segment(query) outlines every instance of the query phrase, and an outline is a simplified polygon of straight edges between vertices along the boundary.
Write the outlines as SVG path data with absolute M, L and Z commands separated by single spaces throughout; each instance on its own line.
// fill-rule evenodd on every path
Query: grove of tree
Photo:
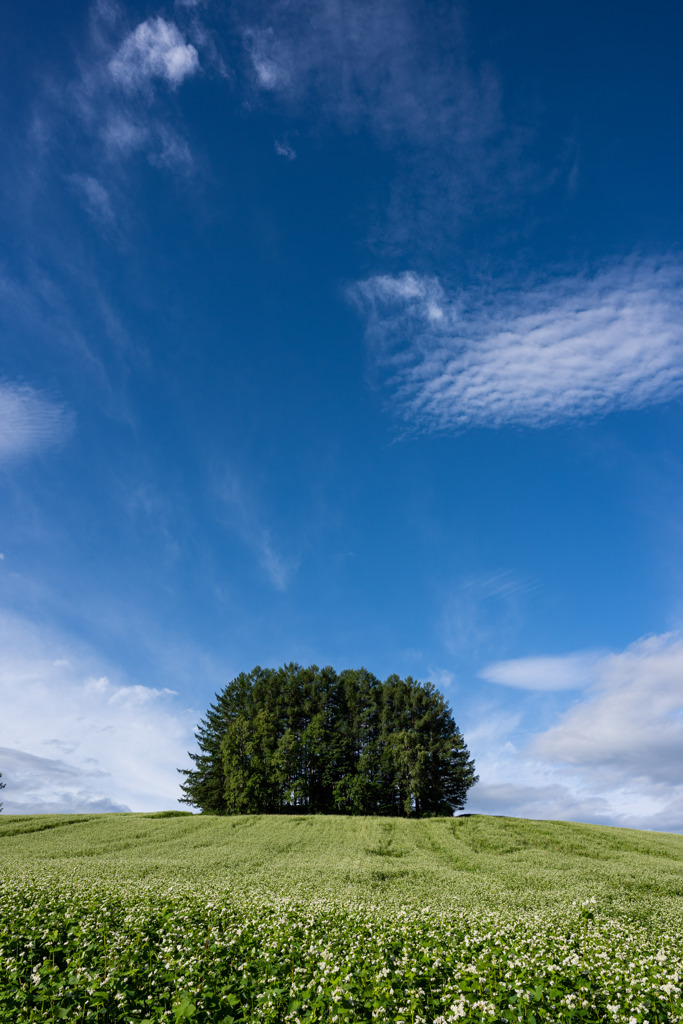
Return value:
M 257 669 L 238 676 L 219 692 L 196 730 L 199 752 L 190 754 L 195 767 L 180 770 L 184 776 L 182 801 L 214 814 L 279 813 L 321 813 L 400 816 L 450 815 L 464 807 L 469 788 L 477 781 L 473 761 L 445 699 L 433 685 L 391 675 L 383 682 L 364 669 L 335 672 L 333 668 L 290 664 L 277 669 Z

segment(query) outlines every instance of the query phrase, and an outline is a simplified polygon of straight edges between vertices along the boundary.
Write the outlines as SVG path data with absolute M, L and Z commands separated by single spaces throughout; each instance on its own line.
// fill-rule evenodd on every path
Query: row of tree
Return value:
M 474 763 L 444 697 L 430 684 L 392 675 L 383 683 L 364 669 L 336 673 L 333 668 L 303 667 L 291 663 L 276 670 L 257 667 L 249 674 L 240 674 L 219 693 L 196 730 L 199 752 L 190 754 L 195 767 L 180 770 L 184 776 L 182 801 L 214 814 L 271 813 L 329 813 L 404 816 L 450 815 L 464 806 L 468 790 L 477 780 Z

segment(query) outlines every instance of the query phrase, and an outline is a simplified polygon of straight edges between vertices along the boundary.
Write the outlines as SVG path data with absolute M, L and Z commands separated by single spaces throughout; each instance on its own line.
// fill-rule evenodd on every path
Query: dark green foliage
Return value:
M 4 783 L 0 781 L 0 789 L 6 788 L 5 787 L 5 783 Z M 3 808 L 3 804 L 1 802 L 0 804 L 0 812 L 1 812 Z M 0 771 L 0 779 L 2 778 L 2 774 Z
M 167 818 L 185 816 L 192 816 L 192 811 L 168 810 L 155 812 L 144 815 L 145 818 L 159 819 L 160 818 Z
M 383 683 L 364 669 L 336 673 L 331 667 L 321 669 L 290 664 L 277 670 L 256 668 L 249 674 L 241 674 L 219 693 L 197 730 L 199 753 L 190 755 L 196 767 L 184 771 L 183 801 L 215 814 L 276 813 L 325 813 L 400 816 L 450 815 L 464 806 L 468 790 L 477 780 L 472 759 L 444 698 L 433 686 L 392 675 Z

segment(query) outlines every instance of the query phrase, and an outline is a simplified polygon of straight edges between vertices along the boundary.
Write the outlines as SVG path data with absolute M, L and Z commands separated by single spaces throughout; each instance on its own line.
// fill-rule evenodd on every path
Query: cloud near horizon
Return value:
M 546 759 L 584 767 L 595 766 L 658 784 L 677 778 L 683 788 L 683 638 L 675 633 L 641 639 L 622 652 L 605 655 L 596 665 L 597 679 L 584 699 L 564 713 L 558 723 L 536 737 L 532 745 L 533 752 Z
M 491 666 L 480 674 L 493 681 L 535 689 L 560 689 L 532 685 L 540 678 L 587 686 L 585 692 L 559 716 L 552 725 L 532 735 L 525 749 L 516 749 L 504 740 L 514 730 L 501 728 L 492 737 L 481 726 L 479 771 L 483 781 L 472 792 L 471 804 L 487 813 L 592 821 L 629 827 L 683 832 L 683 636 L 674 633 L 648 637 L 633 643 L 623 651 L 599 655 L 589 652 L 548 659 L 520 659 Z
M 3 711 L 0 735 L 0 767 L 6 787 L 1 793 L 5 813 L 49 813 L 124 810 L 142 811 L 177 807 L 179 779 L 176 769 L 188 764 L 187 751 L 194 745 L 192 735 L 196 712 L 178 708 L 173 691 L 118 681 L 115 670 L 67 638 L 49 633 L 17 615 L 0 612 L 0 700 Z
M 506 423 L 541 428 L 583 417 L 603 416 L 617 410 L 638 409 L 669 401 L 683 394 L 683 265 L 674 259 L 623 261 L 589 276 L 560 277 L 534 287 L 447 293 L 437 278 L 408 273 L 372 277 L 353 286 L 349 295 L 367 318 L 367 338 L 371 357 L 402 418 L 418 431 L 439 432 L 474 426 L 500 427 Z

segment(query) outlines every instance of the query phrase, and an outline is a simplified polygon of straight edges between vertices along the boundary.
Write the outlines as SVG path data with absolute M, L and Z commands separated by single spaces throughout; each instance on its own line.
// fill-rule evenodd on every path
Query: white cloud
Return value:
M 529 735 L 513 717 L 507 723 L 503 713 L 480 708 L 480 725 L 466 731 L 466 739 L 475 757 L 481 781 L 472 791 L 467 810 L 516 816 L 578 820 L 639 828 L 683 832 L 683 637 L 667 634 L 639 640 L 624 651 L 601 656 L 568 654 L 564 670 L 558 664 L 562 659 L 548 659 L 556 678 L 590 681 L 587 690 L 555 719 L 554 725 Z M 519 685 L 529 678 L 529 664 L 543 659 L 519 659 Z M 586 673 L 577 668 L 577 658 L 585 657 Z M 514 678 L 513 662 L 507 662 L 510 679 Z
M 597 679 L 587 698 L 567 711 L 556 725 L 537 736 L 533 744 L 533 751 L 543 758 L 575 765 L 603 767 L 626 776 L 667 783 L 678 779 L 683 786 L 683 638 L 672 634 L 667 634 L 638 641 L 622 652 L 605 656 L 596 665 Z
M 0 730 L 0 769 L 7 787 L 3 792 L 4 810 L 9 813 L 70 812 L 104 810 L 151 810 L 177 806 L 179 776 L 176 769 L 188 765 L 187 750 L 193 747 L 192 730 L 196 720 L 194 713 L 180 709 L 172 691 L 118 681 L 114 673 L 89 652 L 14 615 L 0 612 L 0 700 L 2 723 Z M 105 667 L 107 675 L 98 674 Z
M 507 423 L 541 427 L 580 417 L 602 415 L 618 409 L 636 409 L 677 398 L 683 391 L 683 265 L 672 260 L 622 262 L 588 277 L 559 278 L 532 288 L 447 294 L 437 279 L 411 273 L 373 277 L 354 286 L 350 294 L 367 316 L 367 335 L 373 356 L 403 417 L 418 429 L 440 431 L 475 425 L 496 427 Z
M 6 813 L 98 813 L 128 811 L 130 807 L 112 797 L 102 794 L 103 781 L 108 779 L 108 773 L 87 765 L 76 766 L 63 759 L 43 757 L 9 747 L 0 747 L 0 762 L 5 780 L 9 779 L 10 799 L 3 802 Z
M 290 144 L 286 142 L 281 142 L 275 141 L 274 147 L 276 154 L 285 158 L 290 161 L 296 159 L 296 152 Z
M 262 89 L 270 91 L 285 87 L 289 83 L 290 75 L 283 62 L 288 59 L 286 52 L 278 43 L 271 28 L 264 31 L 253 29 L 245 32 L 244 39 L 252 64 L 258 85 Z
M 29 386 L 0 381 L 0 463 L 27 457 L 63 443 L 71 434 L 74 424 L 74 414 L 64 406 L 48 398 Z
M 550 657 L 531 657 L 499 662 L 490 665 L 479 672 L 480 677 L 494 683 L 517 688 L 549 691 L 584 688 L 594 682 L 598 669 L 600 655 L 588 653 Z
M 154 17 L 142 22 L 126 38 L 109 64 L 110 73 L 116 82 L 128 90 L 146 85 L 152 78 L 161 78 L 174 88 L 199 70 L 199 58 L 196 48 L 185 40 L 174 22 L 168 22 L 161 17 Z
M 62 147 L 78 161 L 66 178 L 74 186 L 90 215 L 102 225 L 113 222 L 117 202 L 125 201 L 125 161 L 136 153 L 144 153 L 152 165 L 187 175 L 195 167 L 190 148 L 179 127 L 182 123 L 174 94 L 182 83 L 200 72 L 200 50 L 204 52 L 204 63 L 211 67 L 221 65 L 212 40 L 194 15 L 189 29 L 194 41 L 187 40 L 176 23 L 158 16 L 143 21 L 132 31 L 126 33 L 124 12 L 118 4 L 98 2 L 91 6 L 87 39 L 79 56 L 77 77 L 67 85 L 52 83 L 45 91 L 35 117 L 35 151 L 32 172 L 38 167 L 47 174 L 49 149 L 62 137 Z
M 473 788 L 468 808 L 469 812 L 547 820 L 564 820 L 613 825 L 624 823 L 616 818 L 609 800 L 600 795 L 574 792 L 571 787 L 558 780 L 541 784 L 508 782 L 502 781 L 491 785 L 481 781 Z

